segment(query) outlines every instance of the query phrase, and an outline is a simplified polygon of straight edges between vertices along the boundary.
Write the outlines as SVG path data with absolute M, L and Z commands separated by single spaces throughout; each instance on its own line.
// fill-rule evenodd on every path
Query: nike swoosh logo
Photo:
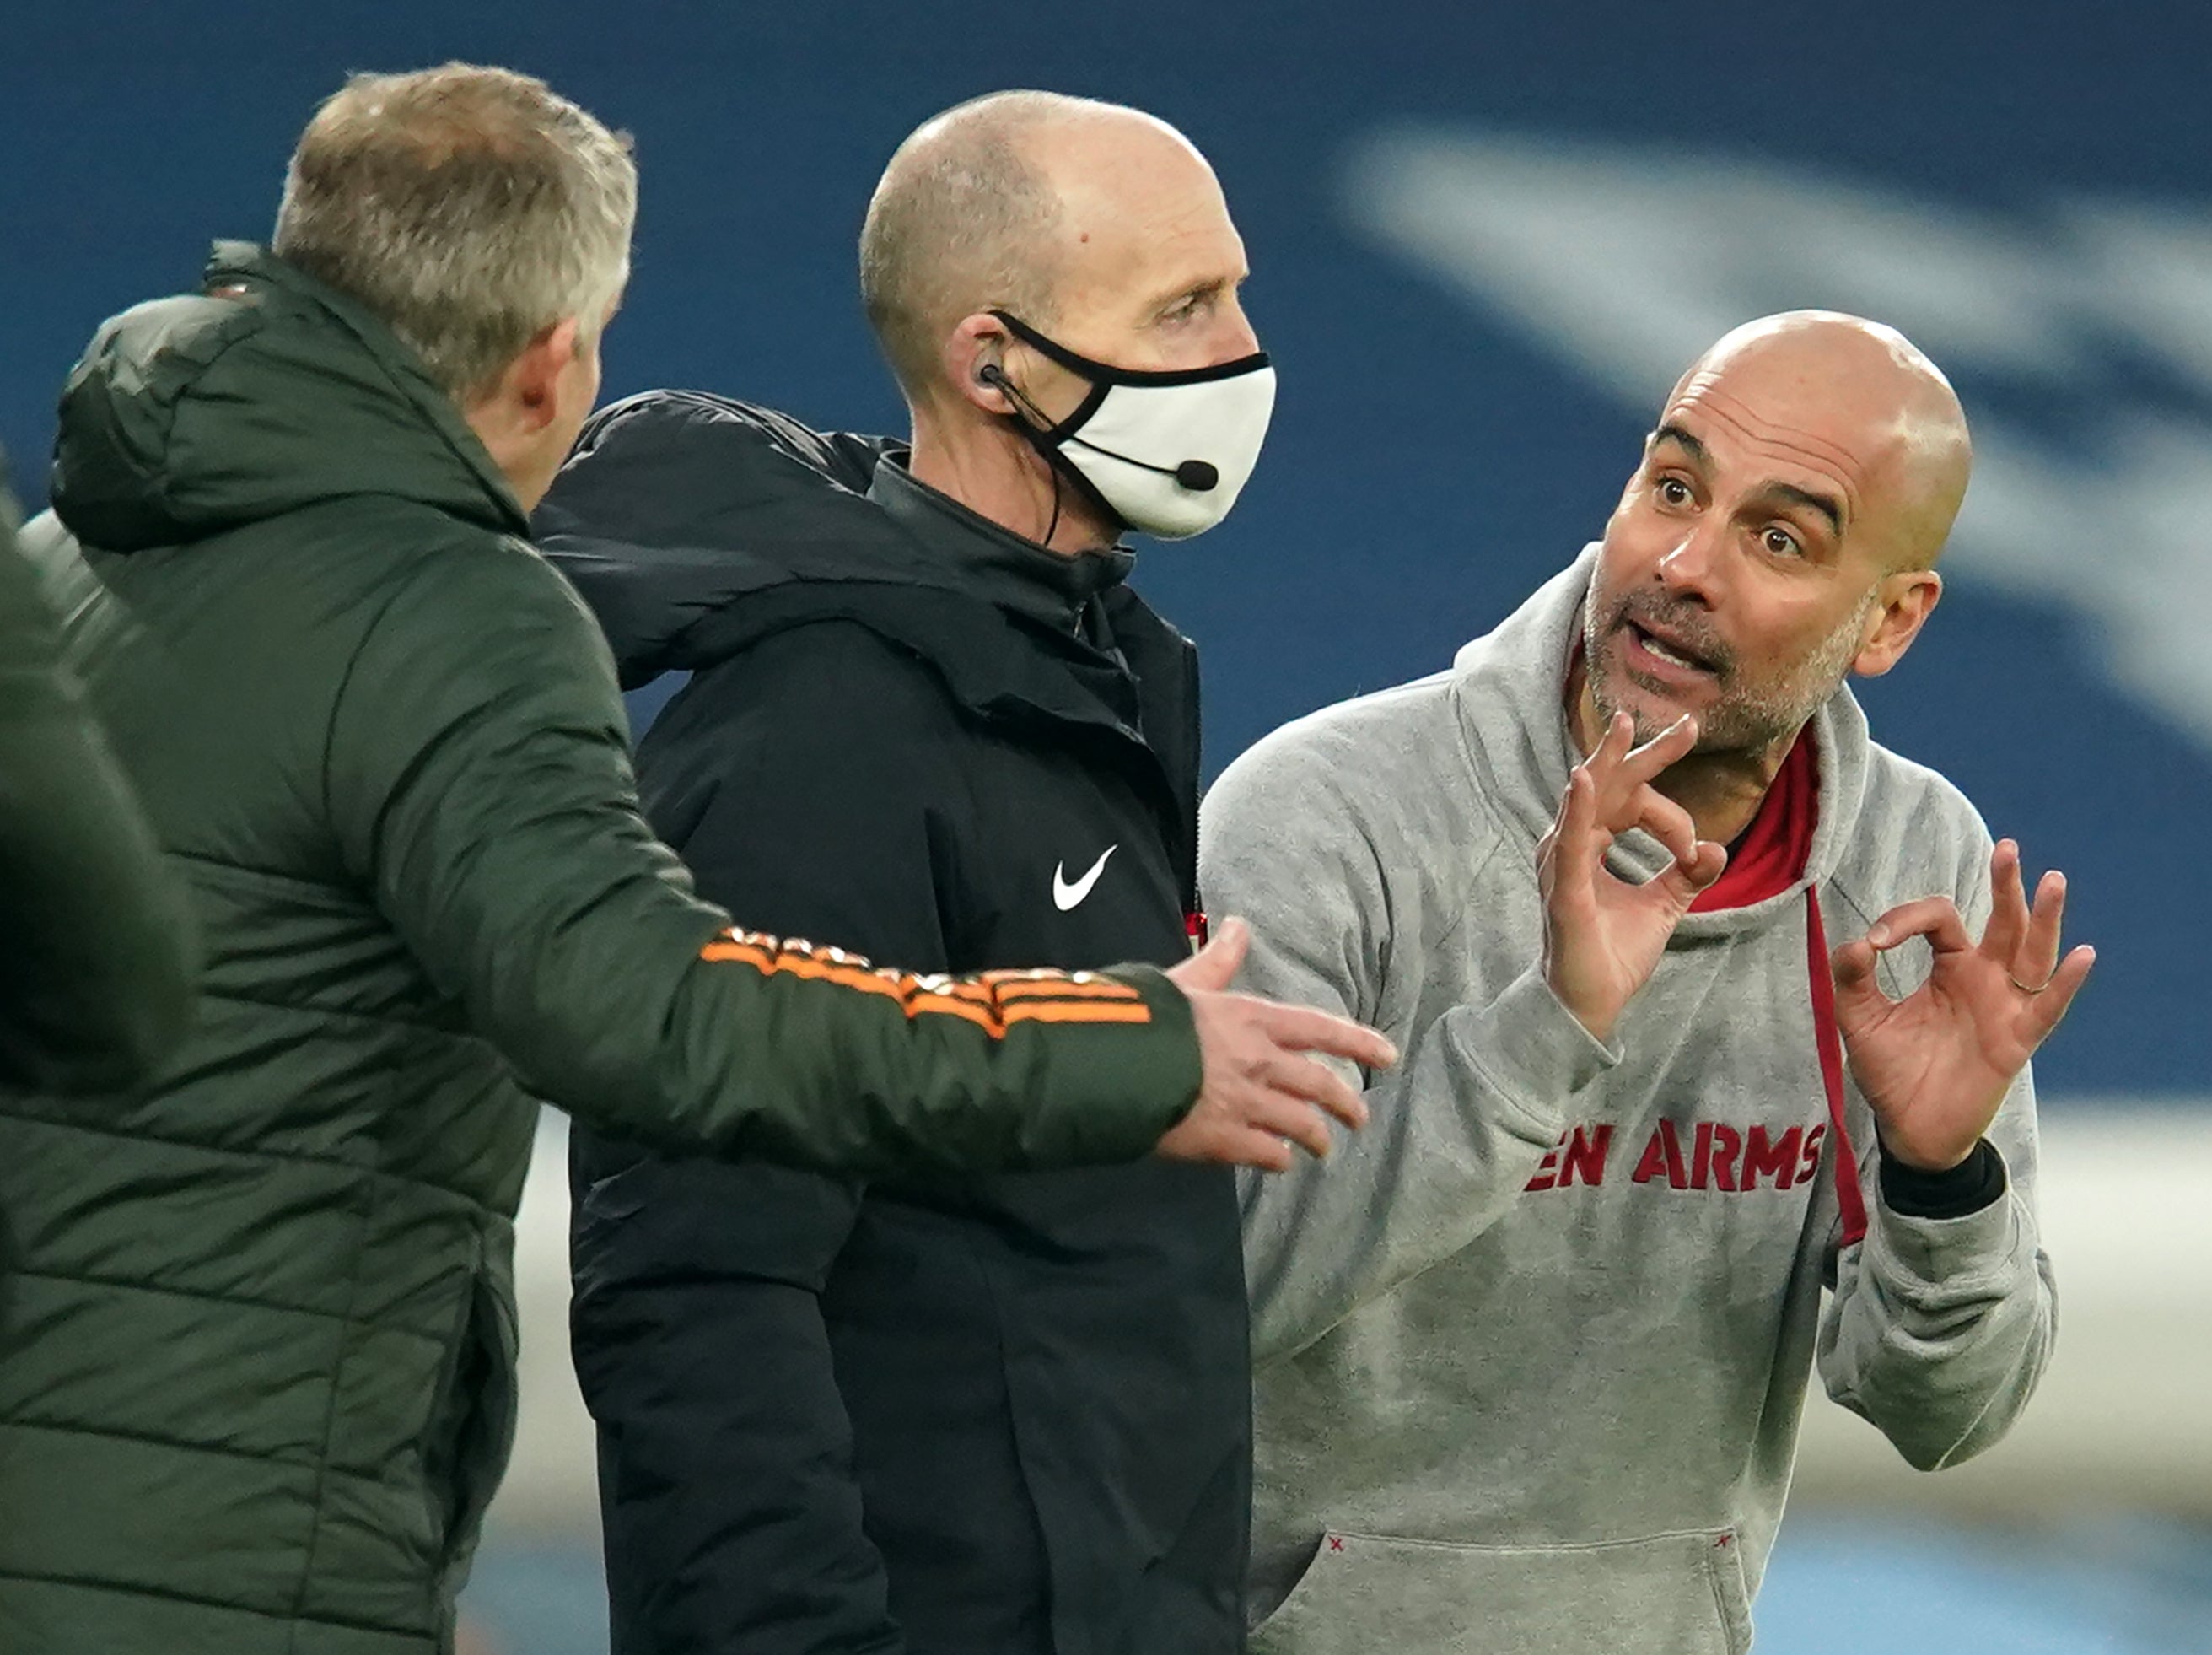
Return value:
M 1062 912 L 1071 910 L 1085 900 L 1100 876 L 1108 860 L 1119 845 L 1109 846 L 1085 873 L 1071 885 L 1065 878 L 1064 862 L 1056 864 L 1053 885 L 1053 897 L 1056 907 Z

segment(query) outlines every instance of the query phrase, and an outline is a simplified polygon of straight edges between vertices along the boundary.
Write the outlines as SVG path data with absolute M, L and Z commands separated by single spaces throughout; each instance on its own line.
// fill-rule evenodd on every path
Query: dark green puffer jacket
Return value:
M 368 313 L 251 247 L 219 246 L 205 293 L 143 305 L 104 328 L 64 392 L 52 516 L 23 536 L 70 621 L 73 657 L 191 899 L 207 953 L 196 1025 L 150 1090 L 94 1100 L 0 1093 L 0 1214 L 20 1251 L 0 1360 L 0 1648 L 11 1655 L 425 1655 L 451 1638 L 452 1601 L 512 1437 L 511 1229 L 540 1094 L 605 1129 L 855 1171 L 1064 1165 L 1139 1154 L 1189 1106 L 1199 1074 L 1187 1002 L 1157 974 L 956 983 L 869 972 L 829 952 L 732 934 L 638 818 L 612 663 L 589 614 L 529 545 L 518 506 L 452 404 Z
M 195 958 L 189 914 L 105 739 L 62 664 L 60 632 L 15 545 L 14 502 L 0 487 L 0 1085 L 39 1086 L 59 1091 L 98 1090 L 142 1080 L 181 1036 L 189 1011 Z M 5 1275 L 7 1238 L 0 1230 L 0 1275 Z

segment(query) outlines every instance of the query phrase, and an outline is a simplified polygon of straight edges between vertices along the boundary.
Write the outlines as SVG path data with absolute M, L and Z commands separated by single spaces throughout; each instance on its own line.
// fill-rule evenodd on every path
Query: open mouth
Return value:
M 1683 672 L 1717 677 L 1718 667 L 1685 643 L 1666 638 L 1632 620 L 1624 620 L 1623 626 L 1634 649 L 1661 665 Z

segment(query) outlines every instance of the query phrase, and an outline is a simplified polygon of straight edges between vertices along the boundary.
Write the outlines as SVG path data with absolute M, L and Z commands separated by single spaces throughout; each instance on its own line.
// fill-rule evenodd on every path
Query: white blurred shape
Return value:
M 594 1428 L 575 1382 L 569 1348 L 568 1191 L 567 1172 L 568 1118 L 550 1107 L 541 1111 L 539 1129 L 516 1223 L 516 1291 L 522 1338 L 519 1367 L 520 1419 L 516 1446 L 507 1477 L 488 1520 L 507 1529 L 565 1536 L 598 1533 Z
M 1824 1402 L 1808 1409 L 1794 1500 L 1802 1502 L 1882 1502 L 2001 1519 L 2106 1507 L 2148 1508 L 2203 1520 L 2212 1511 L 2212 1098 L 2138 1111 L 2118 1105 L 2070 1109 L 2044 1128 L 2041 1221 L 2058 1284 L 2058 1346 L 2037 1396 L 2009 1437 L 1977 1460 L 1933 1476 L 1911 1471 L 1869 1425 Z
M 1977 472 L 1944 568 L 1966 580 L 2063 610 L 2084 622 L 2090 659 L 2119 690 L 2212 747 L 2212 425 L 2100 393 L 2099 355 L 2118 344 L 2212 391 L 2212 216 L 2203 210 L 2075 200 L 2054 208 L 2047 221 L 2010 220 L 1783 166 L 1631 147 L 1476 133 L 1456 128 L 1394 128 L 1358 147 L 1346 173 L 1346 210 L 1358 228 L 1462 295 L 1507 318 L 1642 416 L 1654 415 L 1680 371 L 1735 325 L 1778 310 L 1818 306 L 1863 313 L 1899 327 L 1966 385 L 1977 446 Z M 2002 376 L 2045 398 L 2065 436 L 2055 442 L 1977 404 L 1972 375 Z
M 2203 386 L 2212 390 L 2212 220 L 2202 212 L 2146 203 L 2079 199 L 2061 208 L 2061 220 L 2071 225 L 2083 250 L 2092 287 L 2170 362 L 2191 371 Z

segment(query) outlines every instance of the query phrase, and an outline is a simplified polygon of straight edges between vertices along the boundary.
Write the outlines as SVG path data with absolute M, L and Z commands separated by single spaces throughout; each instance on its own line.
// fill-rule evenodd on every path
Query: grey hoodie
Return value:
M 1869 1232 L 1848 1246 L 1814 1019 L 1806 885 L 1746 907 L 1688 916 L 1607 1048 L 1586 1034 L 1541 981 L 1535 857 L 1575 762 L 1561 697 L 1595 547 L 1442 674 L 1321 711 L 1267 737 L 1222 776 L 1201 815 L 1202 879 L 1211 906 L 1254 923 L 1249 987 L 1369 1020 L 1401 1044 L 1402 1063 L 1366 1093 L 1375 1120 L 1326 1161 L 1243 1186 L 1258 1377 L 1253 1646 L 1260 1654 L 1739 1652 L 1787 1493 L 1809 1368 L 1921 1469 L 1954 1464 L 1996 1442 L 2027 1402 L 2054 1338 L 2051 1275 L 2036 1238 L 2033 1086 L 2023 1074 L 1990 1134 L 2009 1174 L 2004 1196 L 1965 1218 L 1909 1218 L 1879 1199 L 1873 1121 L 1854 1088 L 1845 1110 Z M 1987 914 L 1990 838 L 1972 806 L 1942 777 L 1873 745 L 1855 699 L 1841 691 L 1814 718 L 1820 800 L 1809 869 L 1832 941 L 1856 935 L 1900 900 L 1948 893 L 1977 932 Z M 1884 957 L 1883 985 L 1894 996 L 1918 986 L 1929 956 L 1917 942 Z M 1618 872 L 1655 872 L 1664 853 L 1634 834 L 1612 853 Z

